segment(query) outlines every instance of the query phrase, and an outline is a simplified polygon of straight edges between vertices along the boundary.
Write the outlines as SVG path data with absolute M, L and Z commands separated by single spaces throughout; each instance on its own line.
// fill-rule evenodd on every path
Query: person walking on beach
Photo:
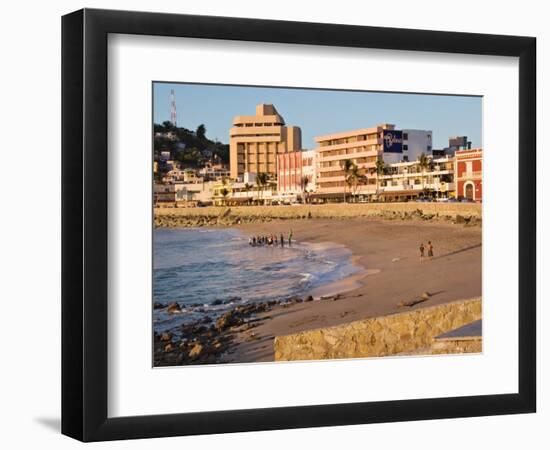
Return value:
M 431 260 L 433 257 L 434 256 L 433 251 L 433 246 L 431 242 L 432 241 L 428 241 L 427 250 L 428 248 L 428 258 Z
M 284 237 L 282 233 L 281 233 L 280 238 L 280 242 L 282 249 L 284 246 Z
M 420 254 L 420 262 L 422 262 L 424 258 L 424 254 L 425 248 L 423 243 L 421 243 L 419 248 Z
M 292 241 L 293 234 L 292 230 L 290 230 L 288 239 L 289 245 L 290 247 L 292 243 Z

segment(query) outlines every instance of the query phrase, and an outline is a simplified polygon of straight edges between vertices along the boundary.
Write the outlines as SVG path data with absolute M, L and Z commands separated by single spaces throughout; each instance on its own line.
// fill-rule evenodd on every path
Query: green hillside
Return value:
M 181 127 L 176 127 L 170 122 L 166 121 L 161 124 L 154 124 L 154 145 L 155 159 L 158 160 L 161 151 L 170 151 L 172 159 L 179 161 L 183 167 L 190 167 L 194 168 L 201 167 L 216 154 L 225 164 L 229 164 L 229 145 L 208 139 L 206 135 L 206 128 L 203 123 L 194 131 Z M 171 132 L 176 135 L 173 139 L 162 135 L 158 137 L 157 133 L 168 134 Z

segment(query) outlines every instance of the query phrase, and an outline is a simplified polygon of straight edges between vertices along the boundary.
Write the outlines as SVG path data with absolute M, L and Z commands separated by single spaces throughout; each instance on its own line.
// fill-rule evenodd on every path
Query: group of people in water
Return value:
M 282 232 L 279 237 L 275 234 L 265 235 L 261 235 L 253 236 L 249 238 L 249 245 L 254 247 L 259 246 L 274 246 L 272 247 L 280 246 L 283 248 L 285 245 L 292 246 L 293 236 L 292 230 L 291 229 L 288 235 L 288 240 L 284 241 L 286 240 Z
M 433 258 L 434 254 L 433 250 L 434 250 L 433 246 L 431 242 L 432 241 L 428 241 L 427 245 L 425 248 L 424 243 L 421 243 L 419 248 L 420 254 L 420 259 L 421 263 L 424 260 L 425 256 L 425 251 L 427 248 L 427 256 L 430 260 Z

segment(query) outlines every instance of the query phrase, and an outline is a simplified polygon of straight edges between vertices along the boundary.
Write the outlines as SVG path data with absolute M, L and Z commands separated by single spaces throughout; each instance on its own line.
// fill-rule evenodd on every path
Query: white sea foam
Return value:
M 303 296 L 319 286 L 340 280 L 356 273 L 359 269 L 352 263 L 350 251 L 343 246 L 331 243 L 295 242 L 291 247 L 249 246 L 247 237 L 234 229 L 159 229 L 154 231 L 154 258 L 153 285 L 154 301 L 166 304 L 175 301 L 185 308 L 185 313 L 168 315 L 159 310 L 153 310 L 154 317 L 161 316 L 167 320 L 161 324 L 155 323 L 155 330 L 160 331 L 199 319 L 206 314 L 214 318 L 236 305 L 273 300 L 283 300 L 296 296 Z M 212 305 L 217 300 L 223 301 L 221 305 Z

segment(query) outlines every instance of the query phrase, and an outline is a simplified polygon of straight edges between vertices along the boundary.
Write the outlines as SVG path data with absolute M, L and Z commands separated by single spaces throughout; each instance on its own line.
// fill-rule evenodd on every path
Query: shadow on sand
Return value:
M 477 244 L 459 249 L 448 253 L 439 255 L 434 257 L 433 260 L 447 257 L 451 256 L 467 251 L 477 248 L 481 247 L 483 245 L 480 243 L 478 244 Z

